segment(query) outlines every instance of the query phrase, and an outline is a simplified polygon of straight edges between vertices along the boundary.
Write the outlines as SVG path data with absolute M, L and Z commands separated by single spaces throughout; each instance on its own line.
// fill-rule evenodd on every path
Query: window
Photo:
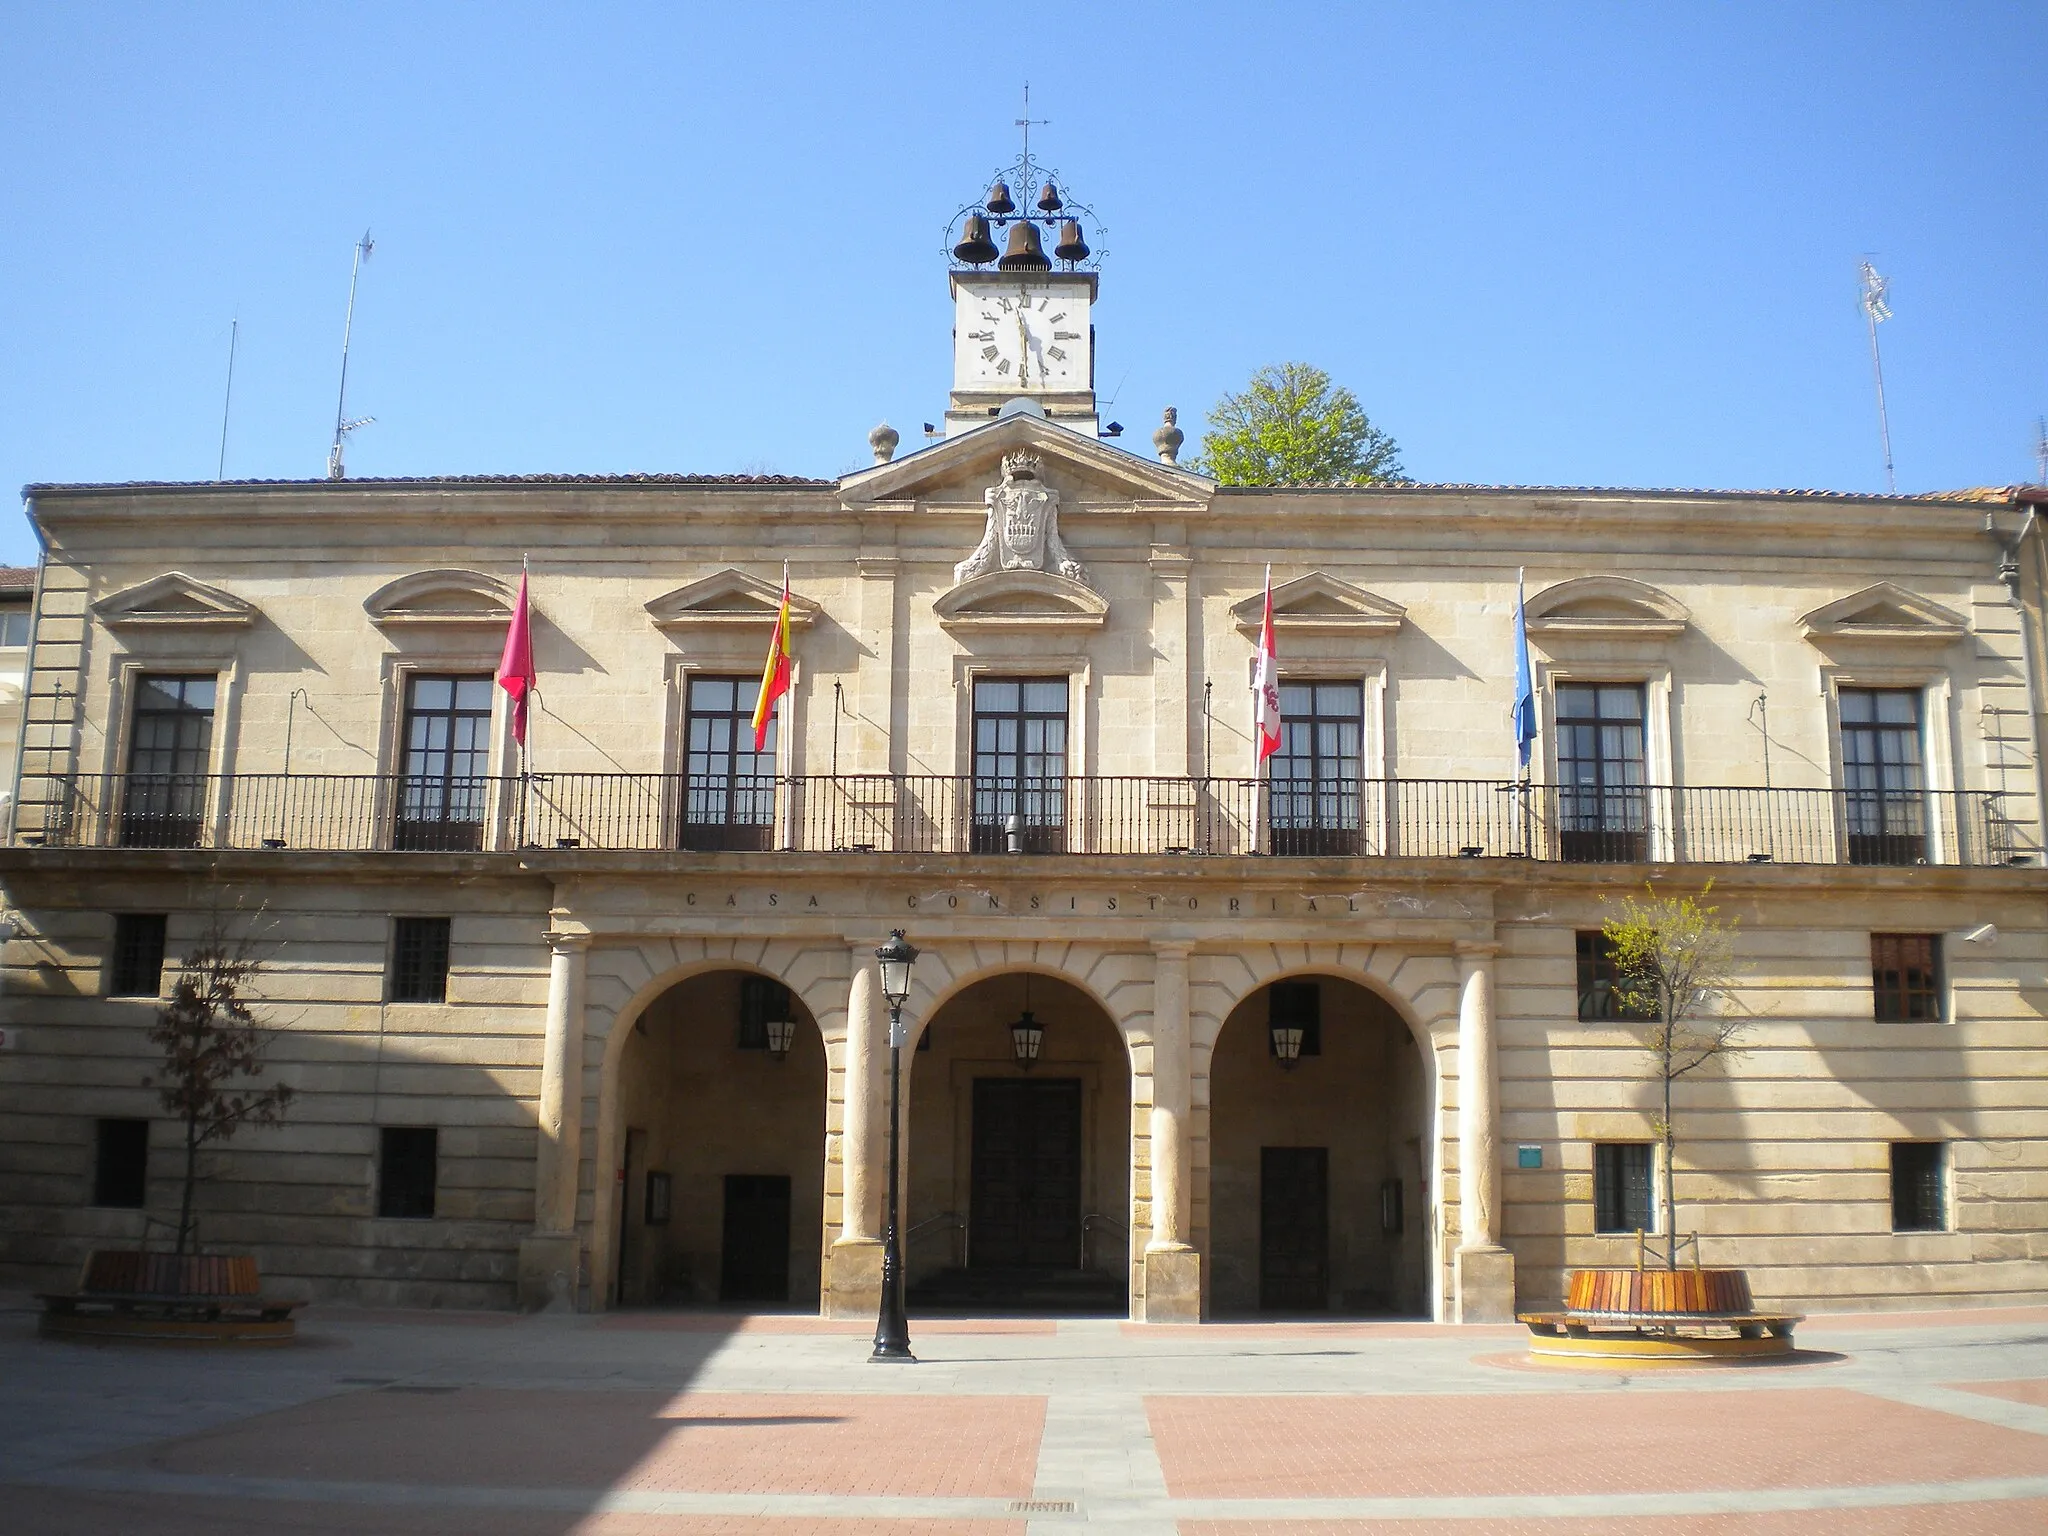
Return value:
M 389 999 L 395 1003 L 445 1003 L 449 961 L 451 920 L 445 917 L 399 917 L 395 919 L 389 973 Z
M 96 1121 L 96 1148 L 92 1201 L 95 1207 L 140 1209 L 145 1205 L 150 1122 L 142 1119 L 100 1119 Z
M 977 852 L 1006 852 L 1013 818 L 1024 853 L 1064 852 L 1066 845 L 1068 679 L 1062 676 L 1038 678 L 980 678 L 974 683 L 973 706 L 974 775 L 971 850 Z
M 1602 931 L 1580 931 L 1576 935 L 1578 1018 L 1583 1021 L 1612 1020 L 1655 1020 L 1655 1007 L 1630 1008 L 1624 1004 L 1617 990 L 1621 979 L 1614 959 L 1612 943 Z
M 144 676 L 137 680 L 128 754 L 128 776 L 121 811 L 121 837 L 124 847 L 197 847 L 205 824 L 216 680 L 213 676 Z
M 107 981 L 108 996 L 155 998 L 160 995 L 166 943 L 166 915 L 123 913 L 114 915 L 115 928 Z
M 1271 760 L 1270 820 L 1274 855 L 1354 855 L 1361 852 L 1361 800 L 1363 687 L 1357 682 L 1282 683 L 1281 688 L 1282 734 L 1279 748 Z
M 379 1217 L 412 1219 L 429 1218 L 435 1214 L 438 1154 L 438 1131 L 432 1127 L 386 1127 L 380 1129 L 377 1213 Z
M 775 801 L 775 774 L 779 719 L 771 718 L 759 752 L 755 752 L 752 719 L 759 693 L 759 678 L 692 676 L 688 682 L 684 812 L 681 843 L 685 849 L 759 851 L 772 847 Z
M 1879 1021 L 1939 1021 L 1944 1017 L 1938 934 L 1872 934 L 1871 940 L 1875 1019 Z
M 1640 862 L 1647 858 L 1647 798 L 1644 762 L 1644 690 L 1640 685 L 1564 684 L 1556 689 L 1557 711 L 1558 823 L 1562 859 L 1589 862 Z
M 415 675 L 408 680 L 405 722 L 405 757 L 395 840 L 400 849 L 470 851 L 481 849 L 487 797 L 493 680 L 488 676 L 473 677 Z
M 769 1050 L 768 1022 L 793 1019 L 792 997 L 788 987 L 769 978 L 745 975 L 741 980 L 740 1011 L 737 1044 L 741 1050 Z
M 1850 863 L 1896 865 L 1926 862 L 1927 834 L 1921 747 L 1920 695 L 1917 691 L 1844 688 L 1839 691 L 1848 854 Z
M 27 607 L 10 607 L 0 611 L 0 648 L 25 647 L 29 641 L 31 613 Z
M 1946 1144 L 1930 1142 L 1904 1142 L 1891 1144 L 1890 1153 L 1892 1210 L 1892 1229 L 1896 1232 L 1939 1231 L 1948 1228 L 1945 1192 Z
M 1302 1032 L 1299 1057 L 1320 1056 L 1320 983 L 1309 982 L 1275 982 L 1269 989 L 1269 1028 L 1267 1034 L 1269 1054 L 1278 1055 L 1272 1031 L 1282 1028 L 1300 1028 Z
M 1655 1231 L 1652 1191 L 1652 1146 L 1648 1143 L 1603 1143 L 1594 1145 L 1594 1229 L 1596 1233 L 1627 1233 Z

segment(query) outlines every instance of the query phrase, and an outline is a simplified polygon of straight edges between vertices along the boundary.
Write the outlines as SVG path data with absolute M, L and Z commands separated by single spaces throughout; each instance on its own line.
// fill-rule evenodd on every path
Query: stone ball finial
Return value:
M 892 460 L 900 440 L 900 434 L 885 421 L 870 431 L 867 438 L 877 464 L 887 463 Z
M 1177 426 L 1177 408 L 1168 405 L 1164 412 L 1162 425 L 1153 433 L 1152 438 L 1160 462 L 1170 466 L 1177 465 L 1179 451 L 1185 440 L 1185 433 Z

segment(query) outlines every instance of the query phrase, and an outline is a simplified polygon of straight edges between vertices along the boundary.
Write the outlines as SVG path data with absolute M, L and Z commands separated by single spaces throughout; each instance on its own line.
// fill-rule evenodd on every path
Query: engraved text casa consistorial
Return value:
M 989 517 L 984 537 L 972 555 L 955 567 L 956 583 L 1001 570 L 1035 570 L 1051 572 L 1089 586 L 1087 572 L 1065 547 L 1056 528 L 1060 493 L 1038 479 L 1039 460 L 1035 452 L 1019 451 L 1004 455 L 1001 481 L 984 492 Z

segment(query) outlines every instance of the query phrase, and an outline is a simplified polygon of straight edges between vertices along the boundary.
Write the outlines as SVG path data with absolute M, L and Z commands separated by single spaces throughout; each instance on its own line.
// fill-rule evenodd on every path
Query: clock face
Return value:
M 1011 292 L 990 291 L 962 296 L 959 321 L 961 359 L 971 378 L 988 385 L 1026 390 L 1085 389 L 1087 384 L 1087 306 L 1070 293 L 1021 289 Z

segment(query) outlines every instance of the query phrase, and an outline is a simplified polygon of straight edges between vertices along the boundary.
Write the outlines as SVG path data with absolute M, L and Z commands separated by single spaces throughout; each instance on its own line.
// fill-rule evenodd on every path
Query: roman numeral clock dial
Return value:
M 965 337 L 975 360 L 974 372 L 989 384 L 1027 390 L 1085 388 L 1081 372 L 1085 334 L 1082 320 L 1064 295 L 1024 292 L 1012 294 L 985 294 L 965 311 Z

